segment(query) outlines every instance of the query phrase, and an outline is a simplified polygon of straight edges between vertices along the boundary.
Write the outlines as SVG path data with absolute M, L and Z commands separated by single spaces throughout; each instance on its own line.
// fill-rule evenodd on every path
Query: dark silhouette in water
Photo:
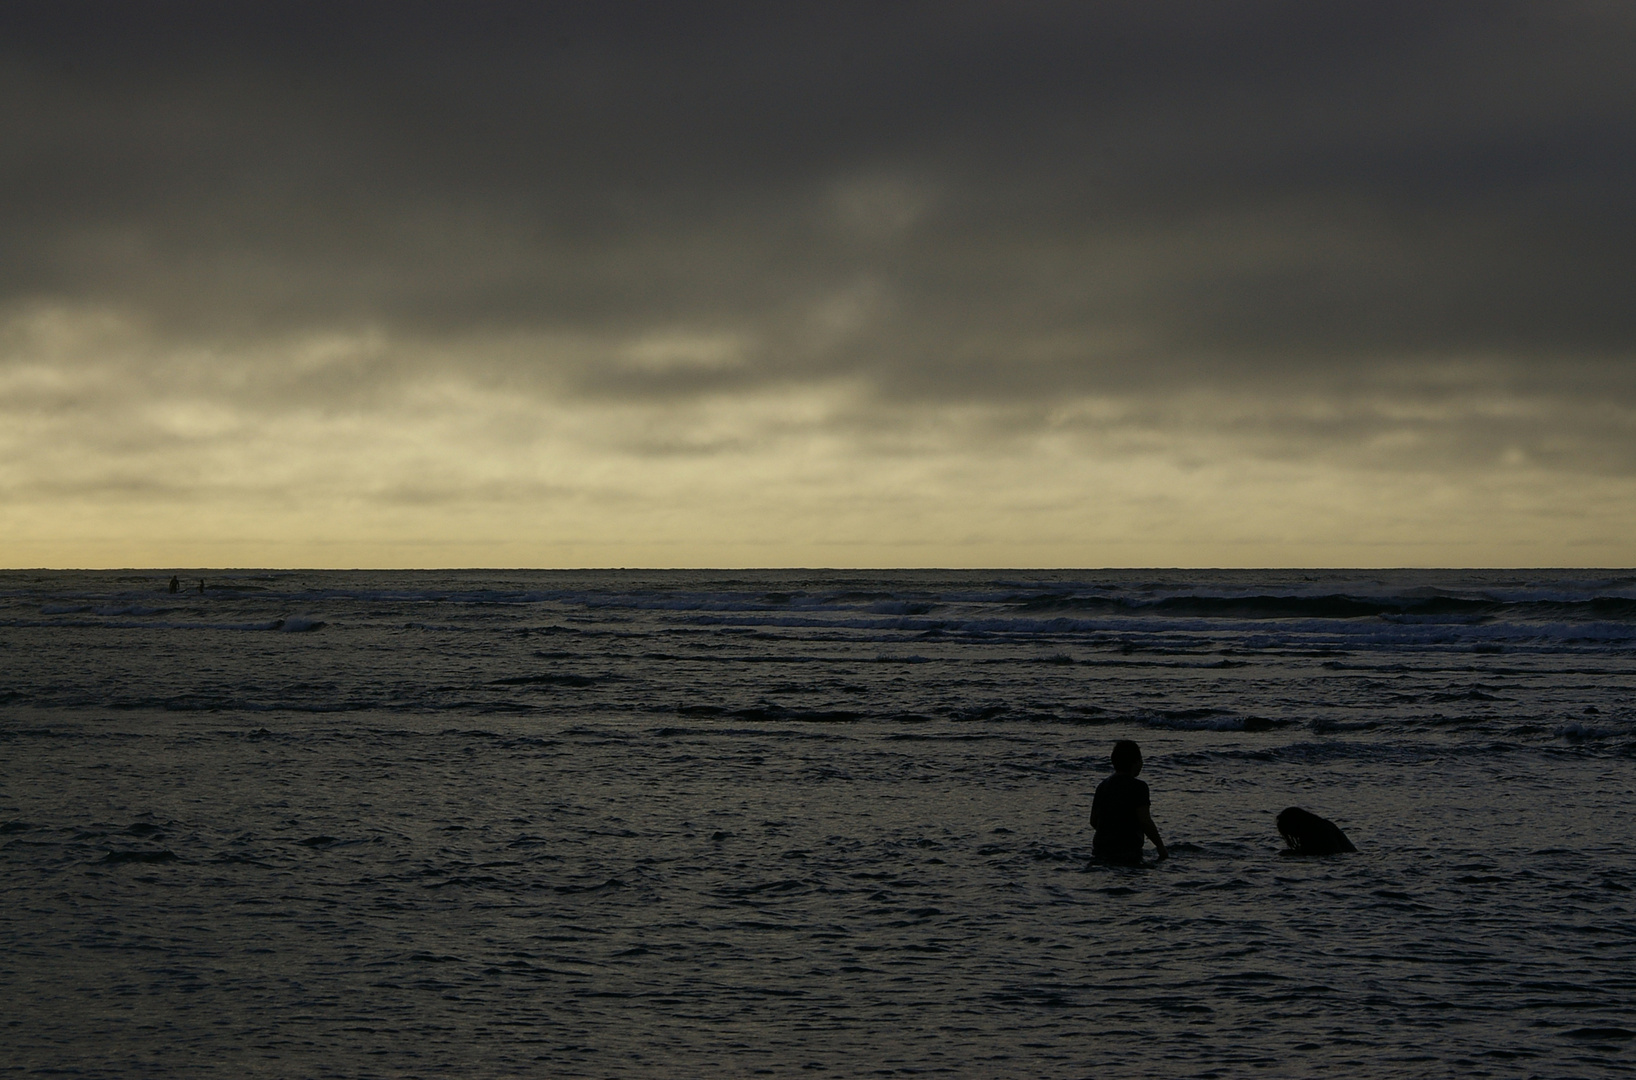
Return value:
M 1095 831 L 1093 842 L 1093 858 L 1099 861 L 1127 865 L 1140 865 L 1144 835 L 1154 843 L 1158 859 L 1164 860 L 1169 854 L 1150 815 L 1150 794 L 1147 784 L 1137 779 L 1143 764 L 1140 749 L 1134 741 L 1120 739 L 1114 747 L 1110 758 L 1116 773 L 1100 783 L 1094 794 L 1090 823 Z
M 169 593 L 174 594 L 178 593 L 180 588 L 178 576 L 173 576 L 170 580 L 168 589 Z
M 204 579 L 200 579 L 198 590 L 200 594 L 205 594 L 205 583 Z
M 1326 819 L 1298 807 L 1289 807 L 1279 813 L 1276 820 L 1278 830 L 1288 845 L 1282 855 L 1329 855 L 1357 851 L 1355 847 L 1338 826 Z

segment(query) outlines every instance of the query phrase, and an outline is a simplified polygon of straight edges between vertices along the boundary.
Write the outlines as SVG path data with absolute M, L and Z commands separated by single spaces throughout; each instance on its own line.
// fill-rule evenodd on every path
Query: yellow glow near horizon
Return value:
M 1290 423 L 1335 422 L 1334 401 L 1292 399 L 1281 406 L 1204 391 L 1175 395 L 1165 408 L 1104 393 L 1063 399 L 1044 412 L 1005 404 L 884 404 L 856 379 L 745 389 L 650 401 L 565 394 L 543 378 L 524 386 L 468 374 L 464 356 L 428 358 L 376 331 L 301 340 L 241 356 L 165 351 L 143 328 L 102 312 L 43 311 L 9 323 L 1 372 L 0 564 L 10 567 L 643 567 L 1620 566 L 1636 561 L 1636 479 L 1549 467 L 1518 453 L 1479 463 L 1416 465 L 1426 428 L 1447 419 L 1422 402 L 1364 402 L 1360 409 L 1418 411 L 1401 427 L 1349 450 L 1272 453 L 1245 416 L 1279 406 Z M 735 337 L 681 334 L 606 344 L 608 354 L 655 366 L 737 363 Z M 360 392 L 345 373 L 391 362 L 403 371 Z M 1489 395 L 1459 407 L 1480 413 L 1524 407 Z M 472 355 L 521 345 L 479 341 L 461 345 Z M 595 351 L 595 344 L 533 346 Z

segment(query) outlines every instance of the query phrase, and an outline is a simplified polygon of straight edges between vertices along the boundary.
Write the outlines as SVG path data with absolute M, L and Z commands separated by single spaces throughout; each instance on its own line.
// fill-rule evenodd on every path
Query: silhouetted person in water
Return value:
M 204 579 L 200 579 L 198 591 L 201 595 L 205 593 L 205 583 Z
M 1340 829 L 1332 822 L 1298 807 L 1289 807 L 1278 814 L 1276 821 L 1278 830 L 1285 840 L 1288 847 L 1280 854 L 1289 855 L 1328 855 L 1357 851 L 1355 847 Z
M 178 577 L 173 575 L 169 583 L 169 593 L 174 594 L 178 593 L 180 587 Z
M 1092 857 L 1101 862 L 1140 866 L 1144 835 L 1154 843 L 1159 861 L 1169 855 L 1150 814 L 1150 797 L 1148 785 L 1137 779 L 1143 764 L 1140 748 L 1132 740 L 1119 740 L 1110 754 L 1115 774 L 1101 782 L 1094 795 L 1090 823 L 1095 831 Z

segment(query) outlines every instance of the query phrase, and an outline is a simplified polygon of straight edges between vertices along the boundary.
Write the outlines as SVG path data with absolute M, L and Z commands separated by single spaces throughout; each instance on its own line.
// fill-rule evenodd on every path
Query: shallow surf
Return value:
M 1615 574 L 864 574 L 246 573 L 167 597 L 168 571 L 143 574 L 0 574 L 0 970 L 9 1007 L 0 1052 L 9 1074 L 438 1076 L 1023 1075 L 1358 1075 L 1614 1076 L 1632 1072 L 1636 954 L 1636 736 L 1634 583 Z M 1144 870 L 1090 866 L 1089 799 L 1116 737 L 1141 742 L 1157 820 L 1175 857 Z M 1336 821 L 1360 851 L 1322 859 L 1281 859 L 1273 815 L 1298 804 Z

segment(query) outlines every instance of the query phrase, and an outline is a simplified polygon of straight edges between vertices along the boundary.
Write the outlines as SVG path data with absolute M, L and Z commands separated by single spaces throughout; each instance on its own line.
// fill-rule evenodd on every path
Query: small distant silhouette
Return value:
M 1149 786 L 1136 778 L 1141 771 L 1143 763 L 1140 749 L 1133 740 L 1119 740 L 1110 755 L 1115 774 L 1100 783 L 1093 798 L 1090 822 L 1094 830 L 1093 856 L 1097 861 L 1140 866 L 1144 836 L 1153 841 L 1160 861 L 1168 857 L 1168 852 L 1151 817 Z
M 178 593 L 180 588 L 179 580 L 178 576 L 173 576 L 170 580 L 168 589 L 169 593 L 174 594 Z
M 1358 850 L 1337 825 L 1326 819 L 1298 807 L 1288 807 L 1277 815 L 1277 828 L 1288 846 L 1282 854 L 1318 856 L 1352 852 Z
M 198 590 L 200 594 L 205 594 L 205 581 L 201 578 L 199 583 Z

